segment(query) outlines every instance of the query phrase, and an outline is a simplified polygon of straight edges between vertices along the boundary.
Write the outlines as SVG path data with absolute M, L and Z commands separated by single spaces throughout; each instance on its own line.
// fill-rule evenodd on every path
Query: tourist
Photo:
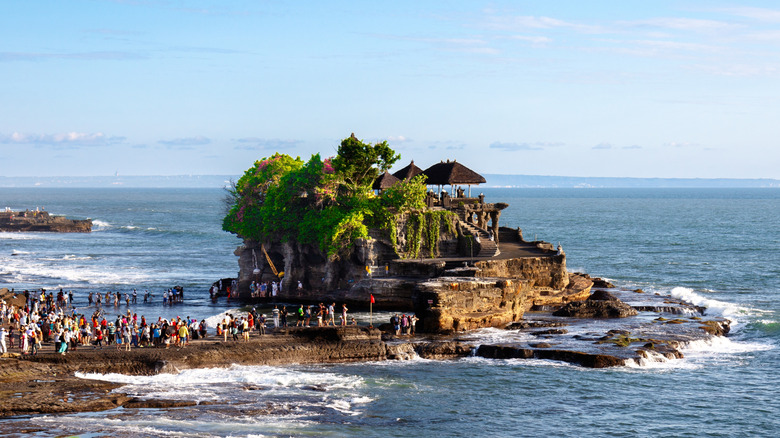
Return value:
M 0 327 L 0 354 L 5 354 L 7 351 L 6 341 L 7 333 L 5 327 Z
M 59 334 L 60 340 L 60 347 L 58 351 L 56 351 L 62 355 L 65 355 L 68 348 L 68 345 L 71 339 L 70 329 L 69 327 L 66 329 L 61 329 Z
M 347 324 L 347 312 L 348 310 L 345 303 L 341 305 L 343 306 L 342 307 L 341 324 L 342 326 L 346 326 Z
M 303 326 L 305 313 L 303 305 L 300 305 L 296 312 L 298 318 L 296 323 L 296 327 L 299 326 Z
M 331 325 L 335 326 L 335 301 L 328 306 L 328 319 L 326 325 Z
M 244 342 L 248 342 L 249 340 L 249 334 L 250 329 L 249 324 L 249 320 L 246 318 L 242 318 L 242 328 L 241 326 L 242 335 Z
M 286 306 L 282 306 L 282 307 L 280 311 L 281 327 L 287 327 L 287 320 L 288 312 Z
M 189 334 L 189 330 L 186 323 L 180 323 L 178 330 L 178 336 L 177 345 L 179 348 L 183 348 L 187 345 L 188 341 Z
M 272 310 L 274 328 L 275 330 L 279 327 L 280 323 L 280 312 L 278 308 L 279 307 L 275 305 L 273 311 Z
M 266 319 L 265 315 L 261 314 L 258 319 L 256 324 L 257 328 L 258 331 L 260 335 L 265 335 Z

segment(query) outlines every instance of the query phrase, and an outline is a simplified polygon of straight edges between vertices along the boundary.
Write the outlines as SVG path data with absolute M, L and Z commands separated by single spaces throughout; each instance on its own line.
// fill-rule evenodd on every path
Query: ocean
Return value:
M 540 239 L 564 246 L 569 270 L 607 278 L 620 287 L 670 295 L 707 307 L 707 315 L 721 315 L 733 320 L 729 337 L 691 343 L 684 348 L 685 359 L 655 361 L 609 369 L 591 369 L 545 360 L 496 360 L 471 358 L 449 361 L 413 360 L 409 361 L 311 366 L 236 366 L 226 369 L 197 369 L 155 376 L 88 375 L 125 384 L 121 390 L 141 397 L 216 401 L 220 404 L 168 409 L 119 409 L 97 413 L 34 416 L 4 421 L 46 428 L 46 435 L 118 436 L 350 436 L 384 437 L 433 436 L 776 436 L 780 427 L 777 389 L 780 385 L 780 219 L 780 191 L 771 189 L 483 189 L 487 201 L 509 203 L 501 216 L 501 225 L 522 228 L 526 240 Z M 224 191 L 217 189 L 102 189 L 4 188 L 0 190 L 0 208 L 31 209 L 38 207 L 73 218 L 93 218 L 95 226 L 92 234 L 0 234 L 0 287 L 74 290 L 76 306 L 85 306 L 88 292 L 153 290 L 153 303 L 130 305 L 140 315 L 210 317 L 235 307 L 223 301 L 210 303 L 207 290 L 213 280 L 236 275 L 237 265 L 233 250 L 242 242 L 220 229 Z M 176 284 L 185 287 L 185 304 L 162 308 L 161 291 Z M 495 328 L 469 334 L 475 344 L 499 342 L 509 334 Z

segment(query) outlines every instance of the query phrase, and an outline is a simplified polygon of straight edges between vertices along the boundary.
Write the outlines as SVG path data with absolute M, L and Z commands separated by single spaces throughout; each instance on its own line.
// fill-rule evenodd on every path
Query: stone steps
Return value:
M 480 249 L 478 253 L 473 255 L 476 257 L 494 257 L 500 254 L 500 251 L 495 241 L 491 240 L 489 232 L 474 225 L 463 221 L 459 221 L 462 228 L 469 234 L 479 237 L 479 242 L 478 244 Z

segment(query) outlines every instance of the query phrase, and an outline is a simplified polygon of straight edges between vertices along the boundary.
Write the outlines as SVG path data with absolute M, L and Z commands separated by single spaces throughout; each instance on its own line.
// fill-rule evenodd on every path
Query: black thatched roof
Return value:
M 477 184 L 486 183 L 485 178 L 461 164 L 450 160 L 432 165 L 422 173 L 427 176 L 426 184 L 431 185 Z
M 414 164 L 413 159 L 410 164 L 398 171 L 393 174 L 393 175 L 400 180 L 409 180 L 419 174 L 423 173 L 423 170 Z
M 400 180 L 388 172 L 386 171 L 376 179 L 373 184 L 372 187 L 373 190 L 383 190 L 388 188 L 399 182 Z

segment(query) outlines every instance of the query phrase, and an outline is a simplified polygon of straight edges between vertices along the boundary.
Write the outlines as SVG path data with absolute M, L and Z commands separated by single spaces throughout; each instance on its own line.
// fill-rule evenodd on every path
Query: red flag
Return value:
M 375 303 L 375 300 L 373 294 L 371 294 L 370 297 L 370 303 L 373 304 Z

